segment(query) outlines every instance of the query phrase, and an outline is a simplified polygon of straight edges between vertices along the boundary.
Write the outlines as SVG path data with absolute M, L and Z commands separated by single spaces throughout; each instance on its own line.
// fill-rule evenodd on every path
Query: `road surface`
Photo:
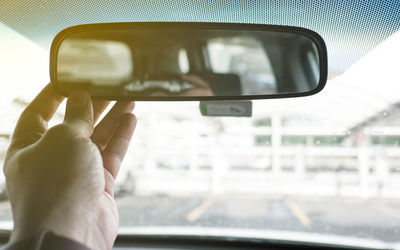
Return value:
M 254 229 L 281 230 L 299 232 L 322 233 L 331 235 L 348 236 L 382 240 L 388 242 L 400 242 L 400 200 L 381 198 L 368 199 L 333 197 L 312 197 L 229 195 L 207 196 L 175 197 L 161 195 L 157 196 L 126 196 L 117 199 L 120 216 L 120 227 L 141 226 L 185 226 Z M 0 221 L 11 220 L 11 214 L 8 202 L 0 202 Z
M 400 242 L 400 199 L 369 199 L 326 197 L 297 197 L 247 196 L 221 195 L 221 196 L 174 197 L 160 196 L 138 197 L 133 196 L 121 198 L 117 201 L 120 213 L 120 226 L 194 226 L 260 229 L 293 231 L 319 233 L 375 239 L 392 242 Z

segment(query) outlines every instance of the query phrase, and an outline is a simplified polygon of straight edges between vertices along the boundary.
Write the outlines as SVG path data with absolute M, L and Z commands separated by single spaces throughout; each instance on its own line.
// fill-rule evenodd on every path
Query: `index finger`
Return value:
M 48 122 L 52 117 L 63 100 L 65 98 L 54 91 L 53 87 L 48 83 L 45 88 L 41 91 L 22 113 L 18 121 L 12 137 L 11 145 L 15 147 L 23 147 L 32 143 L 39 139 L 46 131 L 47 129 Z
M 106 100 L 96 99 L 92 98 L 93 108 L 94 116 L 94 120 L 95 124 L 96 122 L 99 118 L 103 112 L 107 107 L 109 105 L 110 101 Z
M 129 146 L 132 136 L 136 126 L 136 117 L 131 113 L 126 113 L 119 119 L 121 120 L 116 130 L 107 146 L 102 153 L 104 168 L 112 175 L 115 180 L 119 171 L 120 166 Z

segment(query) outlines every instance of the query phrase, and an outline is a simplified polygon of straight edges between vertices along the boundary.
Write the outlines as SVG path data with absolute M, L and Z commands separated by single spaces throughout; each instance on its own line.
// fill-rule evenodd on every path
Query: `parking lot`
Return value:
M 183 227 L 182 232 L 187 228 L 218 228 L 246 230 L 260 230 L 282 232 L 296 232 L 339 236 L 355 238 L 379 240 L 391 243 L 399 242 L 400 230 L 400 200 L 379 198 L 367 199 L 335 197 L 285 196 L 258 195 L 260 196 L 235 195 L 197 196 L 190 197 L 178 196 L 173 197 L 164 195 L 142 196 L 134 196 L 130 195 L 117 199 L 120 216 L 120 227 L 125 228 Z M 6 226 L 5 220 L 11 222 L 11 212 L 8 202 L 2 201 L 0 205 L 0 220 Z
M 366 238 L 370 238 L 393 242 L 399 241 L 400 229 L 400 201 L 387 199 L 365 199 L 314 197 L 273 197 L 225 196 L 203 197 L 172 197 L 162 196 L 138 197 L 133 196 L 122 198 L 118 200 L 121 227 L 128 226 L 191 226 L 229 228 L 238 228 L 295 231 L 317 233 Z
M 324 197 L 299 197 L 247 196 L 221 195 L 223 196 L 197 197 L 176 197 L 160 196 L 138 197 L 133 196 L 121 198 L 117 201 L 120 213 L 120 227 L 129 226 L 185 226 L 256 229 L 295 231 L 376 239 L 393 242 L 399 241 L 400 231 L 400 201 L 388 199 L 363 199 Z

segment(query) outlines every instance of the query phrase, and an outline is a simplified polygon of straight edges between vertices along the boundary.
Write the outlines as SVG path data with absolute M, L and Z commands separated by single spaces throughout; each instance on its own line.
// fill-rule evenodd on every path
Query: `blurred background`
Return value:
M 315 96 L 292 99 L 253 101 L 253 114 L 252 118 L 203 117 L 200 113 L 198 102 L 138 102 L 134 112 L 139 120 L 133 140 L 125 159 L 116 183 L 116 197 L 120 212 L 121 231 L 131 232 L 140 227 L 158 227 L 221 228 L 310 233 L 333 235 L 398 242 L 400 214 L 400 78 L 398 68 L 400 36 L 398 30 L 341 74 L 331 77 L 323 91 Z M 14 126 L 21 112 L 33 98 L 49 81 L 49 51 L 28 39 L 4 24 L 0 23 L 1 44 L 0 49 L 0 161 L 2 165 Z M 3 175 L 1 175 L 0 227 L 8 227 L 12 224 Z M 62 122 L 65 105 L 63 103 L 50 125 Z M 225 62 L 233 71 L 241 66 Z M 262 84 L 266 81 L 261 74 L 260 79 L 252 79 Z

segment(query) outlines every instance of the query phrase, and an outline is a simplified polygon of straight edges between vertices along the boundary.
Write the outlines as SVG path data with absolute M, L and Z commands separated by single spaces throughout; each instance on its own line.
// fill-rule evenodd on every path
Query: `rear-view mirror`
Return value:
M 52 84 L 61 93 L 67 96 L 71 91 L 82 90 L 89 92 L 93 96 L 118 100 L 213 100 L 264 99 L 303 96 L 315 94 L 324 88 L 327 77 L 327 58 L 326 47 L 322 38 L 316 33 L 306 29 L 295 27 L 248 24 L 204 23 L 108 23 L 106 24 L 90 24 L 71 27 L 60 32 L 54 39 L 51 50 L 50 71 Z

